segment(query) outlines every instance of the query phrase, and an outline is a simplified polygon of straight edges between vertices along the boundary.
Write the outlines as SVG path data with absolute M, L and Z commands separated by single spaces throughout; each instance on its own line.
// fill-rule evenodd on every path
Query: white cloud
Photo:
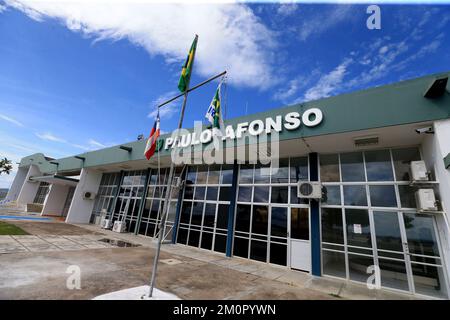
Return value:
M 346 59 L 333 70 L 327 74 L 323 75 L 313 87 L 307 90 L 304 96 L 305 100 L 316 100 L 321 98 L 330 96 L 334 92 L 339 89 L 342 83 L 347 71 L 348 66 L 353 62 L 351 59 Z
M 161 107 L 159 111 L 160 119 L 170 119 L 174 115 L 178 113 L 181 105 L 182 97 L 168 104 Z M 148 115 L 149 118 L 156 119 L 157 113 L 158 111 L 157 106 L 166 101 L 174 97 L 180 93 L 177 91 L 170 91 L 160 96 L 154 100 L 150 103 L 152 110 Z
M 229 80 L 232 84 L 265 89 L 278 81 L 272 73 L 272 58 L 276 47 L 275 34 L 265 26 L 249 7 L 242 3 L 226 4 L 190 4 L 184 3 L 156 4 L 151 1 L 133 1 L 75 0 L 43 1 L 21 0 L 6 0 L 6 4 L 21 10 L 33 18 L 42 20 L 46 17 L 58 18 L 70 29 L 93 37 L 97 40 L 128 38 L 131 42 L 143 47 L 152 55 L 162 55 L 170 63 L 177 62 L 181 67 L 195 34 L 199 34 L 199 40 L 196 58 L 196 72 L 206 77 L 225 70 L 229 71 Z
M 56 136 L 51 133 L 47 132 L 45 133 L 35 133 L 36 136 L 43 140 L 51 141 L 55 142 L 66 143 L 68 142 L 64 139 Z
M 88 142 L 91 146 L 101 148 L 105 148 L 108 147 L 104 144 L 97 141 L 93 139 L 89 139 Z
M 294 3 L 281 3 L 277 9 L 277 14 L 281 16 L 290 16 L 294 14 L 297 10 L 298 8 L 298 4 Z
M 335 6 L 332 10 L 325 10 L 318 13 L 312 14 L 311 17 L 303 21 L 300 27 L 299 33 L 299 37 L 301 41 L 306 41 L 310 36 L 317 35 L 321 34 L 328 30 L 334 28 L 338 24 L 342 22 L 352 18 L 351 11 L 352 7 L 348 5 Z
M 3 114 L 0 114 L 0 119 L 4 120 L 20 127 L 23 127 L 24 126 L 21 122 Z
M 4 12 L 5 10 L 6 12 L 7 7 L 4 5 L 0 4 L 0 13 Z

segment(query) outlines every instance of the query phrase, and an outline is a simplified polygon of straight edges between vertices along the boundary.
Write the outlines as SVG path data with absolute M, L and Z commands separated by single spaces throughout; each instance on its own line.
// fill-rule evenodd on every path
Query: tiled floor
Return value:
M 57 235 L 18 235 L 14 236 L 0 236 L 0 254 L 10 253 L 29 252 L 65 251 L 70 250 L 112 248 L 116 246 L 108 243 L 97 241 L 105 237 L 101 235 L 69 235 L 65 236 Z

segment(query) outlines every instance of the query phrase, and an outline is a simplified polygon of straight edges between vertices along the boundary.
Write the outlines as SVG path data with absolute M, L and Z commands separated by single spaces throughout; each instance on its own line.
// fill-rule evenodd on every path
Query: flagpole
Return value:
M 155 284 L 157 270 L 160 253 L 162 242 L 164 236 L 166 217 L 167 217 L 170 206 L 173 178 L 174 169 L 175 165 L 173 160 L 171 162 L 169 173 L 166 190 L 165 200 L 162 212 L 161 220 L 159 224 L 159 229 L 157 245 L 152 272 L 149 293 L 149 298 L 153 297 L 153 292 Z M 175 138 L 175 143 L 178 138 L 179 131 L 182 127 L 189 89 L 190 81 L 191 76 L 189 75 L 186 85 L 179 119 L 178 126 Z M 192 63 L 190 72 L 192 73 L 194 62 L 193 59 Z M 198 36 L 197 34 L 194 41 L 197 41 Z M 158 110 L 162 106 L 158 105 Z M 195 55 L 195 50 L 193 58 L 194 59 Z
M 157 245 L 152 272 L 150 285 L 149 296 L 151 298 L 153 294 L 158 264 L 162 241 L 164 234 L 164 228 L 168 211 L 169 212 L 172 187 L 173 175 L 175 165 L 173 161 L 171 163 L 169 173 L 166 190 L 165 200 L 160 223 L 159 225 L 159 229 Z M 184 114 L 187 101 L 188 94 L 188 90 L 185 90 L 180 116 L 178 125 L 178 129 L 181 129 L 184 117 Z M 178 130 L 175 140 L 176 141 L 178 137 Z M 189 83 L 187 87 L 188 89 Z

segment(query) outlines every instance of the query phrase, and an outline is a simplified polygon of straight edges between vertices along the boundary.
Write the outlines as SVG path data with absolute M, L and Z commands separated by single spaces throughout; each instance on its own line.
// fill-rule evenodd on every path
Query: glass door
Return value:
M 309 208 L 294 208 L 296 207 L 290 209 L 290 248 L 290 264 L 291 268 L 309 272 L 311 271 L 311 256 L 309 214 Z
M 404 232 L 406 240 L 404 244 L 406 253 L 409 257 L 411 273 L 411 286 L 413 292 L 426 295 L 444 298 L 448 297 L 447 288 L 443 263 L 440 253 L 440 248 L 437 236 L 435 218 L 432 214 L 402 213 L 403 219 Z
M 433 215 L 428 214 L 373 211 L 373 228 L 376 241 L 376 260 L 380 270 L 381 286 L 392 288 L 435 297 L 447 297 L 446 282 Z
M 378 260 L 378 265 L 380 269 L 381 282 L 381 286 L 407 291 L 412 290 L 409 279 L 410 278 L 409 259 L 406 249 L 405 242 L 405 237 L 402 231 L 403 227 L 402 217 L 401 213 L 395 212 L 373 211 L 373 217 L 376 241 L 376 256 Z

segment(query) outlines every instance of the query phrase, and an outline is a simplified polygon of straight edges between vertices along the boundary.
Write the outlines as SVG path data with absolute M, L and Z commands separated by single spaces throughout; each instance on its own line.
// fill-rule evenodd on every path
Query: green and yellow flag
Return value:
M 191 74 L 194 60 L 195 53 L 198 39 L 198 36 L 196 35 L 194 40 L 192 44 L 186 60 L 185 63 L 182 68 L 181 75 L 179 80 L 178 87 L 181 92 L 185 92 L 187 89 Z
M 205 115 L 205 118 L 212 124 L 213 128 L 217 128 L 221 131 L 223 130 L 224 126 L 221 109 L 221 90 L 222 82 L 224 81 L 221 81 L 218 86 L 215 94 L 209 106 Z

